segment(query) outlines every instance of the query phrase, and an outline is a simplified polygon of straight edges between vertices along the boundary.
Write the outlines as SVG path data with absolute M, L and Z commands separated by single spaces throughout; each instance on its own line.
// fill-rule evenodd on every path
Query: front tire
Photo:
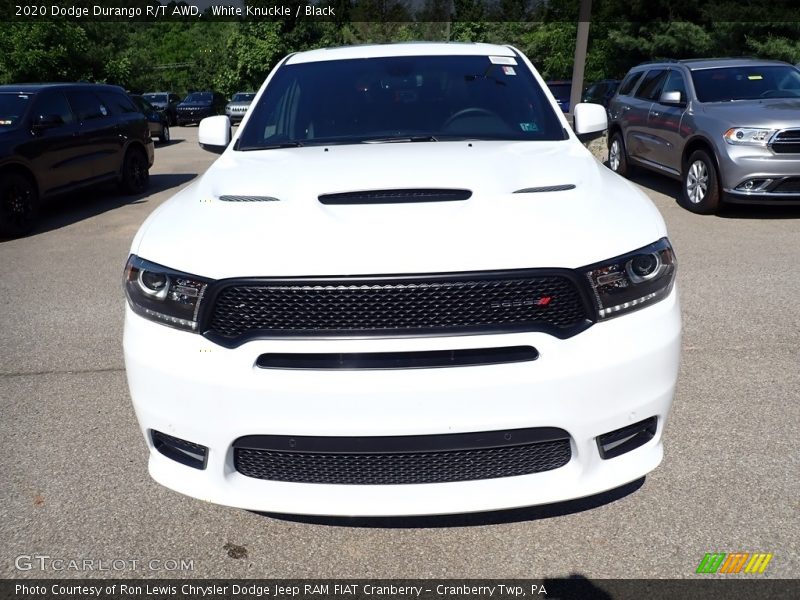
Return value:
M 167 144 L 170 140 L 170 134 L 169 125 L 165 123 L 162 127 L 162 131 L 159 137 L 159 141 L 163 144 Z
M 613 135 L 609 144 L 609 156 L 608 160 L 609 168 L 616 173 L 624 177 L 630 176 L 632 169 L 629 165 L 624 143 L 620 132 L 615 132 Z
M 119 186 L 120 190 L 125 194 L 133 195 L 141 193 L 149 186 L 149 167 L 147 159 L 144 152 L 139 147 L 132 147 L 127 152 L 124 158 Z
M 17 237 L 29 233 L 34 227 L 38 211 L 38 193 L 35 184 L 28 178 L 18 173 L 9 173 L 0 176 L 0 223 L 0 237 Z
M 720 195 L 718 174 L 715 162 L 705 150 L 697 150 L 691 154 L 682 175 L 682 189 L 680 197 L 680 204 L 689 211 L 699 214 L 713 214 L 719 210 L 720 200 Z

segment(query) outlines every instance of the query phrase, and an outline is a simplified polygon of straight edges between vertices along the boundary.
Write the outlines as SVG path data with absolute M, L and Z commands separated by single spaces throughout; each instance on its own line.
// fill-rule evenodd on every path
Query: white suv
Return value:
M 223 154 L 201 178 L 154 211 L 135 236 L 125 273 L 127 301 L 124 350 L 132 401 L 150 450 L 149 469 L 153 479 L 177 491 L 212 502 L 261 511 L 326 515 L 414 515 L 479 511 L 554 502 L 590 495 L 639 479 L 658 465 L 663 455 L 661 437 L 677 381 L 681 325 L 675 278 L 676 261 L 660 213 L 638 189 L 597 162 L 579 141 L 529 60 L 513 47 L 480 44 L 406 44 L 316 50 L 287 56 L 268 76 L 232 141 L 227 116 L 212 117 L 200 123 L 199 143 Z M 585 135 L 606 128 L 605 108 L 598 105 L 577 105 L 574 130 Z

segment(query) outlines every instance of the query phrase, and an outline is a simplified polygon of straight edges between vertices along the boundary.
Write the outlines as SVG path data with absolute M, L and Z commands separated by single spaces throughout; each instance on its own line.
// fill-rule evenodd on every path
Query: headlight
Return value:
M 591 285 L 600 320 L 611 318 L 652 304 L 666 297 L 673 287 L 677 265 L 675 255 L 666 237 L 655 243 L 630 253 L 583 269 Z
M 198 326 L 197 320 L 201 302 L 207 286 L 211 280 L 184 273 L 142 259 L 131 254 L 125 268 L 124 283 L 127 300 L 133 311 L 148 319 L 183 330 L 196 331 Z
M 777 130 L 773 129 L 751 128 L 739 127 L 741 128 L 732 128 L 726 131 L 723 137 L 727 143 L 737 145 L 745 145 L 766 146 L 772 136 Z

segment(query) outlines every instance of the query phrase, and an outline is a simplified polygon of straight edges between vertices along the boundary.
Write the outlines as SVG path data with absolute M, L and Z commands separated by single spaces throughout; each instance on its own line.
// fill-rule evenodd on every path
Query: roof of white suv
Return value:
M 346 47 L 317 49 L 295 54 L 290 57 L 286 64 L 294 64 L 335 60 L 400 56 L 465 55 L 492 56 L 502 56 L 515 57 L 515 53 L 511 47 L 499 45 L 482 43 L 415 43 L 406 43 L 350 46 Z

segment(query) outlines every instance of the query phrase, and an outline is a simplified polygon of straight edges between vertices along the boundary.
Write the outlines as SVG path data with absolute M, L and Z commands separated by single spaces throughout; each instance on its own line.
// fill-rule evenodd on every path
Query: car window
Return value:
M 110 114 L 108 107 L 93 93 L 85 90 L 69 90 L 66 94 L 73 111 L 76 116 L 78 121 L 85 121 L 104 118 Z
M 232 102 L 241 102 L 252 101 L 255 95 L 254 93 L 237 93 L 232 97 Z
M 57 90 L 45 90 L 37 95 L 34 107 L 34 118 L 56 115 L 60 117 L 65 124 L 74 122 L 74 118 L 68 102 L 62 92 Z
M 401 136 L 467 137 L 471 139 L 564 140 L 563 127 L 532 73 L 523 65 L 496 64 L 486 56 L 408 56 L 302 63 L 281 67 L 251 113 L 239 140 L 239 149 L 250 149 L 284 143 L 354 143 Z
M 98 95 L 104 103 L 114 115 L 118 114 L 133 113 L 140 112 L 128 97 L 121 93 L 107 92 L 99 92 Z
M 681 94 L 681 101 L 687 101 L 687 92 L 684 77 L 679 71 L 674 70 L 670 70 L 666 81 L 662 88 L 661 94 L 673 91 L 679 91 Z
M 773 66 L 748 66 L 715 68 L 692 71 L 692 77 L 698 100 L 702 102 L 711 102 L 771 98 L 800 98 L 800 71 L 788 65 L 777 65 Z
M 184 101 L 187 102 L 212 102 L 214 97 L 212 93 L 208 92 L 195 92 L 188 94 Z
M 31 95 L 22 93 L 0 93 L 0 129 L 10 128 L 17 124 L 24 114 L 31 99 Z
M 153 94 L 144 94 L 143 97 L 146 100 L 150 102 L 167 102 L 168 98 L 167 94 L 151 93 Z
M 642 76 L 644 72 L 640 71 L 641 72 L 630 73 L 625 79 L 621 85 L 619 91 L 619 95 L 628 95 L 631 93 Z
M 655 69 L 647 72 L 636 92 L 635 97 L 647 100 L 657 100 L 668 71 L 663 69 Z

